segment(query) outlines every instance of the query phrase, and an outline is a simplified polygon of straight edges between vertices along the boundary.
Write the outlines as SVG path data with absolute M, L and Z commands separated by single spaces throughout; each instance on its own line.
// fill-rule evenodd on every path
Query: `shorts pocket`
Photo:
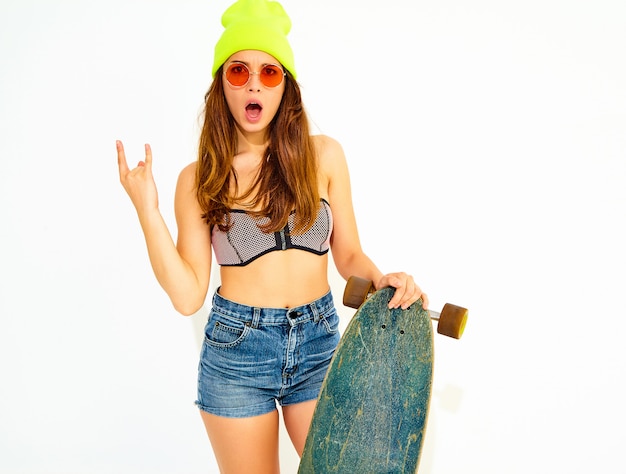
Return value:
M 232 318 L 225 316 L 214 311 L 212 311 L 209 317 L 205 330 L 205 342 L 212 346 L 220 348 L 228 348 L 233 347 L 242 343 L 250 331 L 250 327 L 248 323 Z
M 321 320 L 328 334 L 334 334 L 338 332 L 339 322 L 339 317 L 335 309 L 321 316 Z

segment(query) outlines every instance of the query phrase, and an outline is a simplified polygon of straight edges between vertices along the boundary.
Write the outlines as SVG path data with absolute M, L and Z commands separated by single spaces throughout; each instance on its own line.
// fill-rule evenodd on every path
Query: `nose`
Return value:
M 259 92 L 261 89 L 261 85 L 260 76 L 258 72 L 250 72 L 250 75 L 248 85 L 249 91 L 255 91 Z

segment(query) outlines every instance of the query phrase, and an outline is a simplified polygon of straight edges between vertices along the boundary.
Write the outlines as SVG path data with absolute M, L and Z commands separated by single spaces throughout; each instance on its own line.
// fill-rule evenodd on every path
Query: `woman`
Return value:
M 286 37 L 292 24 L 279 3 L 265 0 L 239 0 L 223 14 L 224 33 L 216 45 L 213 72 L 214 80 L 205 97 L 205 117 L 200 139 L 198 160 L 181 170 L 174 203 L 179 236 L 175 245 L 158 208 L 157 192 L 152 175 L 152 152 L 146 144 L 145 159 L 130 171 L 122 144 L 117 142 L 119 176 L 137 211 L 155 275 L 180 314 L 191 315 L 201 308 L 207 295 L 211 265 L 211 246 L 220 267 L 221 285 L 214 295 L 200 361 L 197 404 L 222 473 L 275 473 L 279 471 L 277 402 L 281 406 L 286 427 L 297 453 L 301 454 L 325 371 L 339 339 L 338 322 L 327 277 L 328 252 L 331 248 L 335 264 L 343 278 L 356 275 L 373 280 L 378 288 L 389 286 L 397 288 L 389 306 L 406 308 L 421 297 L 427 305 L 427 298 L 409 275 L 402 273 L 383 274 L 362 251 L 355 221 L 346 160 L 339 143 L 325 136 L 311 136 L 299 92 L 292 52 Z

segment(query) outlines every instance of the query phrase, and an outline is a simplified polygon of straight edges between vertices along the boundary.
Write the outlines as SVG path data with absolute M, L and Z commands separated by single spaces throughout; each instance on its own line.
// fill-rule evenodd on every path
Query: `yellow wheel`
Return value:
M 367 297 L 375 291 L 375 288 L 372 281 L 358 277 L 352 276 L 348 279 L 345 287 L 343 297 L 343 304 L 346 306 L 357 309 L 365 301 Z
M 443 308 L 439 317 L 439 321 L 437 327 L 437 332 L 444 335 L 457 339 L 460 339 L 465 329 L 468 315 L 468 309 L 448 303 L 446 303 Z

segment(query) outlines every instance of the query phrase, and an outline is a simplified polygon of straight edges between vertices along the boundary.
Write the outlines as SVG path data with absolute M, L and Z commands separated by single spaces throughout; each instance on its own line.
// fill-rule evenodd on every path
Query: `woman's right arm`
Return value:
M 175 209 L 178 232 L 178 239 L 175 245 L 159 209 L 157 192 L 152 173 L 152 155 L 149 145 L 146 145 L 146 158 L 130 171 L 128 167 L 122 142 L 117 141 L 118 163 L 121 183 L 135 206 L 144 235 L 151 264 L 156 278 L 168 295 L 177 311 L 185 315 L 191 315 L 201 308 L 207 295 L 211 265 L 211 251 L 210 230 L 201 217 L 202 212 L 195 196 L 195 164 L 187 166 L 180 174 L 176 188 Z

